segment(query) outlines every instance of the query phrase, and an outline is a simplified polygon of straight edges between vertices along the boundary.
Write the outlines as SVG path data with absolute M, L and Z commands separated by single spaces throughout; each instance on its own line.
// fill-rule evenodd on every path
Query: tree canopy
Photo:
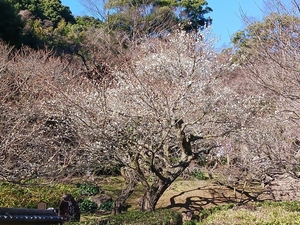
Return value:
M 208 5 L 207 1 L 203 0 L 192 1 L 190 0 L 179 1 L 175 0 L 160 0 L 140 1 L 130 0 L 126 1 L 110 0 L 106 3 L 106 8 L 110 11 L 110 15 L 107 18 L 108 23 L 112 28 L 121 30 L 127 32 L 132 38 L 136 35 L 148 35 L 159 34 L 162 32 L 169 32 L 175 29 L 181 28 L 182 29 L 189 32 L 199 30 L 208 25 L 213 21 L 209 18 L 204 16 L 213 10 Z
M 52 21 L 55 25 L 57 25 L 59 21 L 63 19 L 67 22 L 74 23 L 75 19 L 72 14 L 68 6 L 63 6 L 60 0 L 5 0 L 12 4 L 18 12 L 21 10 L 29 10 L 36 19 L 44 20 L 48 20 Z
M 300 23 L 299 18 L 293 15 L 284 14 L 276 13 L 271 13 L 264 18 L 263 21 L 260 21 L 252 23 L 244 30 L 239 31 L 233 35 L 232 41 L 237 51 L 245 56 L 247 55 L 249 56 L 254 54 L 255 50 L 259 48 L 260 45 L 266 46 L 270 49 L 268 51 L 271 53 L 279 50 L 281 43 L 287 39 L 291 41 L 291 46 L 296 46 L 299 40 L 297 33 Z M 283 37 L 283 35 L 289 35 L 291 34 L 293 35 Z M 259 54 L 258 50 L 255 52 Z
M 0 0 L 0 7 L 2 11 L 0 15 L 0 39 L 13 45 L 17 45 L 20 44 L 20 39 L 22 30 L 24 26 L 24 24 L 21 19 L 21 18 L 18 14 L 17 16 L 17 12 L 15 9 L 10 3 L 5 0 Z
M 77 45 L 76 50 L 82 44 L 78 44 L 85 38 L 86 30 L 105 26 L 105 30 L 117 44 L 121 38 L 125 48 L 127 40 L 140 40 L 147 36 L 160 36 L 180 29 L 189 32 L 193 32 L 203 29 L 211 23 L 212 19 L 206 18 L 206 14 L 212 11 L 207 2 L 203 0 L 192 1 L 188 0 L 180 1 L 175 0 L 127 1 L 116 1 L 110 0 L 104 6 L 99 3 L 92 4 L 93 0 L 86 0 L 90 7 L 103 7 L 103 10 L 107 10 L 107 15 L 103 16 L 99 19 L 89 16 L 83 16 L 75 18 L 68 7 L 63 5 L 60 0 L 2 0 L 2 4 L 6 3 L 6 7 L 10 7 L 12 11 L 6 9 L 6 14 L 2 14 L 5 18 L 10 18 L 9 23 L 13 26 L 3 26 L 3 40 L 14 44 L 14 40 L 8 40 L 20 37 L 20 44 L 24 44 L 36 48 L 50 47 L 58 50 L 58 52 L 67 51 L 74 49 L 73 45 Z M 22 21 L 15 15 L 17 12 L 21 15 Z M 7 16 L 8 13 L 13 16 Z M 8 34 L 12 34 L 10 38 Z
M 276 10 L 264 17 L 263 21 L 249 23 L 245 30 L 239 32 L 234 36 L 233 41 L 236 49 L 235 56 L 244 73 L 244 76 L 256 85 L 263 94 L 259 96 L 265 97 L 264 107 L 269 113 L 260 115 L 263 120 L 256 119 L 256 125 L 253 124 L 254 130 L 250 129 L 247 130 L 247 146 L 245 148 L 256 155 L 257 169 L 256 179 L 260 177 L 264 184 L 269 186 L 271 192 L 275 190 L 274 198 L 278 200 L 284 198 L 283 195 L 292 195 L 292 191 L 287 190 L 284 186 L 279 193 L 274 184 L 279 181 L 278 174 L 284 174 L 291 179 L 299 179 L 298 169 L 299 167 L 299 125 L 300 117 L 299 106 L 300 102 L 299 81 L 299 66 L 300 64 L 299 51 L 300 44 L 299 39 L 300 35 L 299 28 L 300 24 L 299 15 L 299 4 L 293 0 L 288 8 L 281 4 L 276 4 Z M 256 171 L 252 168 L 247 171 Z M 290 194 L 282 194 L 284 192 Z

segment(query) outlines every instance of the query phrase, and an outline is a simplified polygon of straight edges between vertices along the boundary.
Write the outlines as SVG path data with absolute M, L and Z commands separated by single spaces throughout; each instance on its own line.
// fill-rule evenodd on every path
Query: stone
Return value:
M 95 196 L 91 197 L 91 201 L 95 202 L 98 206 L 98 207 L 102 205 L 104 203 L 108 202 L 113 201 L 111 197 L 105 194 L 101 194 L 103 195 Z
M 183 223 L 187 221 L 191 221 L 193 217 L 193 213 L 194 215 L 193 211 L 185 211 L 183 212 L 182 213 Z

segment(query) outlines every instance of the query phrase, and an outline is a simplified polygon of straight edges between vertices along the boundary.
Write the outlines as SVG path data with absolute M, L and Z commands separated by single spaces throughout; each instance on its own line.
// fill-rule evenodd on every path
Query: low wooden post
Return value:
M 37 208 L 41 210 L 46 210 L 47 208 L 47 204 L 44 202 L 40 202 L 39 204 L 38 202 L 38 207 Z

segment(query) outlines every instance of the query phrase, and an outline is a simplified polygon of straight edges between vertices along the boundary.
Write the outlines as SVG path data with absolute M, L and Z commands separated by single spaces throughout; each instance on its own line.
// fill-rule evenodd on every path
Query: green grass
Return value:
M 92 184 L 88 184 L 78 180 L 74 180 L 74 182 L 69 184 L 59 183 L 50 183 L 42 185 L 43 182 L 37 180 L 27 183 L 19 184 L 15 184 L 4 182 L 0 182 L 0 207 L 13 207 L 36 208 L 38 203 L 42 201 L 46 202 L 49 207 L 57 208 L 60 202 L 63 193 L 70 193 L 77 199 L 89 199 L 89 195 L 93 195 L 99 192 L 98 187 L 100 187 L 100 191 L 104 191 L 114 199 L 118 196 L 124 184 L 122 178 L 118 177 L 101 177 L 95 182 L 96 186 Z M 224 204 L 202 210 L 199 213 L 199 221 L 194 220 L 188 224 L 208 225 L 211 224 L 228 224 L 267 225 L 272 224 L 293 225 L 300 224 L 300 202 L 295 201 L 285 202 L 276 202 L 267 201 L 263 202 L 249 203 L 248 207 L 237 207 L 233 204 Z M 152 214 L 138 214 L 138 201 L 143 192 L 143 187 L 139 184 L 127 203 L 131 206 L 128 213 L 121 219 L 135 219 L 137 215 L 145 220 L 141 224 L 151 224 L 154 220 L 151 219 Z M 97 224 L 99 221 L 99 216 L 94 214 L 86 213 L 82 215 L 83 220 L 80 224 Z M 179 180 L 173 184 L 172 189 L 179 191 L 184 191 L 187 187 L 186 181 Z M 199 185 L 197 180 L 188 181 L 191 186 Z M 77 185 L 81 182 L 85 185 Z
M 163 210 L 157 210 L 154 212 L 147 212 L 133 211 L 120 214 L 116 215 L 111 215 L 107 217 L 109 221 L 105 224 L 112 225 L 172 225 L 178 225 L 182 224 L 182 218 L 181 213 L 171 210 L 165 209 Z M 86 221 L 82 223 L 79 224 L 91 225 L 89 224 L 98 225 L 104 224 L 99 219 L 95 219 L 93 220 Z
M 241 209 L 237 208 L 231 207 L 218 210 L 212 210 L 213 212 L 211 214 L 207 213 L 207 217 L 197 224 L 202 225 L 216 225 L 220 224 L 225 225 L 236 225 L 240 224 L 255 225 L 293 225 L 300 224 L 300 203 L 296 201 L 290 202 L 271 202 L 267 202 L 257 203 L 251 203 L 251 208 L 255 210 L 249 210 L 242 208 Z
M 23 184 L 22 185 L 9 183 L 5 182 L 0 182 L 0 206 L 3 207 L 26 208 L 37 208 L 38 203 L 42 201 L 47 203 L 48 207 L 52 207 L 57 208 L 61 200 L 61 198 L 64 193 L 68 193 L 72 194 L 75 198 L 79 197 L 80 191 L 75 185 L 67 184 L 57 184 L 59 183 L 43 185 L 37 183 Z
M 97 180 L 97 183 L 100 185 L 101 189 L 105 191 L 105 193 L 112 197 L 112 199 L 116 199 L 121 192 L 124 187 L 124 179 L 121 177 L 105 177 L 107 178 Z M 143 195 L 144 191 L 144 187 L 139 183 L 135 188 L 135 189 L 131 196 L 127 199 L 126 204 L 130 206 L 129 211 L 131 211 L 138 210 L 138 202 L 139 198 Z

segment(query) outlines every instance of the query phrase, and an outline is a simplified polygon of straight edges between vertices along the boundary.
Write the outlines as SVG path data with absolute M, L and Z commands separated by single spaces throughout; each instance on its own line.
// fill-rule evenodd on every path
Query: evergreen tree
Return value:
M 138 35 L 149 35 L 158 34 L 171 31 L 175 28 L 180 28 L 189 32 L 192 31 L 198 31 L 212 22 L 210 18 L 205 17 L 206 14 L 213 10 L 208 5 L 207 1 L 203 0 L 144 0 L 146 1 L 138 0 L 109 0 L 105 7 L 109 10 L 110 14 L 107 19 L 108 24 L 110 28 L 127 32 L 130 37 L 134 38 Z
M 271 14 L 264 17 L 263 21 L 259 21 L 252 23 L 247 26 L 245 30 L 242 30 L 235 33 L 232 39 L 232 41 L 236 49 L 238 54 L 247 57 L 254 56 L 260 53 L 256 50 L 261 48 L 261 45 L 268 46 L 270 52 L 276 52 L 280 48 L 282 48 L 282 39 L 285 40 L 289 40 L 289 45 L 294 47 L 298 45 L 299 41 L 299 36 L 297 33 L 300 23 L 300 19 L 293 15 L 275 13 L 271 13 Z M 285 39 L 282 38 L 282 35 L 287 33 L 291 35 Z
M 14 7 L 8 1 L 4 0 L 0 0 L 0 6 L 2 13 L 1 11 L 0 18 L 0 39 L 13 45 L 17 45 L 20 44 L 20 39 L 22 30 L 24 26 L 24 24 L 21 19 L 19 15 L 17 15 L 17 13 Z
M 60 0 L 43 0 L 41 6 L 42 9 L 46 18 L 57 24 L 63 19 L 68 23 L 75 23 L 75 19 L 72 14 L 68 6 L 63 6 Z
M 68 6 L 63 6 L 60 0 L 7 0 L 13 4 L 17 11 L 24 10 L 29 10 L 36 19 L 45 20 L 49 20 L 53 22 L 54 26 L 56 26 L 59 22 L 59 21 L 63 19 L 67 22 L 71 23 L 75 23 L 75 19 L 70 10 Z

